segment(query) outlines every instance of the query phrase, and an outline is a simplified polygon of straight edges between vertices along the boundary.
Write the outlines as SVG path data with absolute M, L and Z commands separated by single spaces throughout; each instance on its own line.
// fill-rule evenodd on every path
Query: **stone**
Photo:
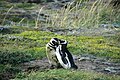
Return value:
M 116 69 L 113 67 L 108 67 L 104 69 L 106 70 L 104 71 L 112 72 L 110 73 L 115 73 L 117 71 L 113 69 Z

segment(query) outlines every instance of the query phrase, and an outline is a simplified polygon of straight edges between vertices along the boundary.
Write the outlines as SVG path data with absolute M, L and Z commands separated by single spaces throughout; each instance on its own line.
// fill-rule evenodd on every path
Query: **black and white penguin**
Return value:
M 71 69 L 72 68 L 76 69 L 79 68 L 75 65 L 72 54 L 68 51 L 67 46 L 67 41 L 65 40 L 66 41 L 61 41 L 57 48 L 56 49 L 56 55 L 59 62 L 62 66 L 63 68 L 67 69 Z
M 56 53 L 56 49 L 58 46 L 58 41 L 60 41 L 56 38 L 53 38 L 50 40 L 51 41 L 46 44 L 46 54 L 50 64 L 50 68 L 60 68 L 61 66 L 57 58 Z
M 73 58 L 70 52 L 68 51 L 67 46 L 67 41 L 66 40 L 62 40 L 57 38 L 52 38 L 48 44 L 47 42 L 46 48 L 46 52 L 49 62 L 51 65 L 52 68 L 53 66 L 57 68 L 62 67 L 66 69 L 71 69 L 72 68 L 77 69 L 77 67 L 74 62 Z

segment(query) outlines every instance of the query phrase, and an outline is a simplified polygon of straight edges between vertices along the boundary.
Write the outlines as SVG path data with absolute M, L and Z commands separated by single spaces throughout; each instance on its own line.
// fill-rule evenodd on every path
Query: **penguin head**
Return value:
M 60 39 L 56 38 L 52 38 L 50 41 L 50 44 L 55 47 L 57 48 L 59 45 L 62 45 L 63 48 L 66 48 L 67 47 L 67 43 L 69 43 L 65 40 Z
M 57 47 L 59 44 L 59 39 L 57 38 L 52 38 L 50 41 L 51 45 Z

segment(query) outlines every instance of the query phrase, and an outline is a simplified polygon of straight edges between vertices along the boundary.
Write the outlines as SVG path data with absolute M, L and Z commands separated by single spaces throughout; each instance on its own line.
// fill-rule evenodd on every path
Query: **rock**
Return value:
M 92 61 L 98 58 L 94 56 L 89 54 L 82 54 L 79 60 L 88 60 Z
M 77 55 L 73 55 L 73 59 L 76 60 L 77 60 L 81 57 Z
M 90 57 L 81 57 L 79 60 L 79 61 L 90 60 L 91 60 Z
M 108 62 L 101 62 L 105 65 L 109 65 L 108 66 L 112 64 Z
M 0 27 L 0 31 L 3 31 L 4 27 Z
M 9 32 L 10 30 L 10 26 L 0 26 L 0 33 L 3 32 L 1 33 L 5 32 Z
M 48 9 L 51 9 L 56 10 L 61 8 L 65 5 L 61 3 L 57 3 L 53 2 L 51 4 L 50 2 L 47 6 Z
M 100 24 L 99 27 L 103 28 L 108 29 L 112 27 L 113 28 L 120 28 L 120 24 L 119 24 L 113 23 L 115 24 Z
M 105 68 L 105 72 L 106 71 L 113 73 L 117 72 L 118 71 L 114 70 L 116 68 L 112 67 L 109 67 Z

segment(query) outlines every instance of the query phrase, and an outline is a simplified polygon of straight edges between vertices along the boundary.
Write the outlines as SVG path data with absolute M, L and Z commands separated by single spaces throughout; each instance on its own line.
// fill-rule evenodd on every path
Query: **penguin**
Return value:
M 79 68 L 75 65 L 72 54 L 71 54 L 67 48 L 67 41 L 65 40 L 66 41 L 61 41 L 57 48 L 56 49 L 56 55 L 59 62 L 63 68 L 68 69 L 75 69 Z
M 46 47 L 46 51 L 47 57 L 51 66 L 51 68 L 60 68 L 71 69 L 71 68 L 75 69 L 79 68 L 75 65 L 73 58 L 72 54 L 71 54 L 67 48 L 67 43 L 69 43 L 65 40 L 62 40 L 57 38 L 53 38 L 50 40 L 51 41 L 47 43 Z
M 50 40 L 51 41 L 47 43 L 46 46 L 46 53 L 48 60 L 50 64 L 50 67 L 51 69 L 56 68 L 61 68 L 61 66 L 57 58 L 56 53 L 56 47 L 57 49 L 59 39 L 57 38 L 53 38 Z

